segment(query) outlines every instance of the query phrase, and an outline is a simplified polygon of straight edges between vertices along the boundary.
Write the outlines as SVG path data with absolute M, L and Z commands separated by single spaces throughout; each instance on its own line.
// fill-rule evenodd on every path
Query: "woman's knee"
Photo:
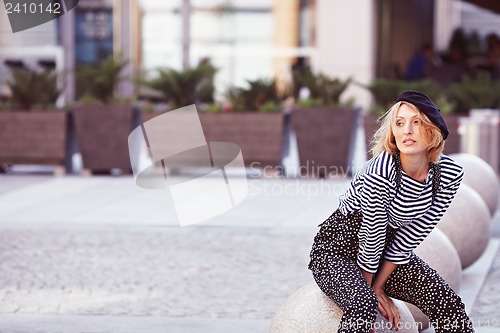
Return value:
M 430 312 L 429 316 L 431 317 L 433 313 L 434 316 L 443 317 L 453 316 L 459 313 L 465 313 L 465 305 L 462 301 L 460 297 L 452 290 L 448 287 L 445 292 L 432 295 L 432 299 L 429 300 L 428 309 L 429 307 Z
M 346 305 L 344 311 L 350 312 L 361 313 L 365 316 L 370 316 L 375 315 L 378 307 L 378 301 L 376 296 L 373 290 L 369 287 L 358 290 L 349 297 L 349 301 Z
M 428 292 L 420 296 L 420 302 L 424 303 L 432 309 L 438 310 L 442 308 L 462 309 L 466 308 L 461 299 L 456 292 L 452 290 L 450 286 L 443 281 L 438 281 L 430 284 L 427 290 Z
M 457 294 L 450 288 L 446 285 L 440 290 L 434 294 L 428 296 L 421 309 L 429 318 L 432 326 L 434 326 L 437 332 L 470 332 L 472 327 L 468 316 L 465 310 L 465 305 Z

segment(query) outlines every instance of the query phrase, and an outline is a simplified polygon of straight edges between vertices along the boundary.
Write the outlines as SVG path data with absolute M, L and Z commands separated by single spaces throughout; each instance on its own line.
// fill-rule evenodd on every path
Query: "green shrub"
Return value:
M 82 95 L 81 99 L 85 102 L 93 102 L 98 101 L 107 104 L 113 100 L 116 87 L 121 80 L 120 73 L 126 65 L 128 63 L 119 57 L 110 56 L 97 66 L 83 65 L 77 67 L 76 74 L 77 86 Z
M 281 100 L 278 94 L 275 81 L 273 80 L 257 79 L 259 80 L 247 80 L 248 88 L 231 87 L 226 93 L 226 97 L 231 105 L 233 111 L 264 111 L 262 112 L 278 111 Z
M 218 113 L 223 111 L 223 107 L 221 104 L 217 103 L 212 103 L 208 104 L 205 104 L 202 108 L 201 110 L 210 113 Z
M 30 68 L 19 68 L 17 69 L 11 69 L 11 78 L 7 80 L 7 86 L 10 88 L 11 96 L 10 100 L 12 104 L 25 110 L 29 110 L 36 105 L 44 109 L 54 105 L 61 91 L 57 88 L 57 74 L 47 70 L 40 72 Z
M 274 101 L 270 101 L 260 106 L 258 111 L 261 112 L 266 113 L 275 112 L 280 110 L 280 105 Z
M 294 73 L 293 76 L 292 88 L 295 100 L 299 101 L 300 86 L 309 89 L 309 99 L 320 102 L 318 103 L 323 106 L 336 106 L 340 105 L 340 97 L 351 82 L 351 79 L 343 80 L 337 79 L 321 73 L 315 75 L 312 71 L 308 70 L 307 71 Z
M 433 81 L 428 79 L 413 81 L 395 80 L 391 79 L 379 78 L 373 81 L 370 85 L 364 87 L 368 89 L 372 94 L 374 99 L 374 103 L 371 110 L 371 113 L 378 114 L 380 115 L 385 113 L 391 105 L 393 105 L 400 93 L 407 90 L 415 90 L 420 91 L 427 95 L 432 100 L 433 100 L 443 113 L 450 113 L 454 108 L 454 104 L 447 99 L 445 91 L 436 83 Z
M 170 69 L 158 69 L 158 77 L 148 80 L 142 80 L 141 83 L 161 93 L 171 108 L 173 109 L 197 103 L 213 103 L 213 97 L 214 91 L 213 78 L 217 70 L 216 68 L 209 64 L 200 64 L 197 67 L 181 71 Z
M 464 75 L 460 82 L 453 84 L 449 92 L 449 96 L 450 100 L 456 103 L 458 112 L 463 113 L 467 113 L 470 109 L 479 108 L 496 108 L 500 107 L 500 81 L 494 81 L 489 73 L 485 71 L 480 71 L 474 76 Z
M 298 100 L 298 102 L 296 103 L 298 107 L 305 108 L 312 108 L 321 106 L 322 104 L 321 100 L 317 99 L 314 99 L 308 98 L 306 99 Z

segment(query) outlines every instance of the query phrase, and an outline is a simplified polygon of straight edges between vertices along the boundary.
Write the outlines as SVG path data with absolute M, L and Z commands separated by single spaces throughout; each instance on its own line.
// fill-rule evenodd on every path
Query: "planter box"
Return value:
M 111 169 L 121 169 L 122 173 L 131 173 L 131 168 L 128 149 L 128 136 L 133 129 L 134 110 L 132 106 L 128 105 L 86 105 L 84 106 L 77 106 L 73 111 L 75 129 L 77 144 L 82 157 L 83 167 L 90 170 L 94 173 L 110 172 Z
M 222 141 L 234 143 L 241 147 L 243 157 L 246 167 L 250 166 L 262 168 L 267 166 L 276 167 L 281 165 L 282 153 L 284 137 L 284 115 L 280 113 L 237 112 L 236 112 L 229 113 L 199 113 L 200 118 L 207 142 L 216 141 Z
M 241 149 L 246 167 L 275 167 L 281 164 L 283 141 L 284 143 L 284 115 L 280 113 L 269 113 L 269 114 L 253 112 L 215 113 L 208 113 L 198 112 L 207 143 L 215 141 L 230 142 L 237 144 Z M 141 115 L 141 124 L 163 113 L 143 112 Z
M 350 171 L 354 147 L 355 132 L 359 111 L 351 108 L 313 108 L 311 109 L 293 109 L 291 115 L 291 120 L 292 128 L 296 135 L 301 169 L 301 174 L 322 177 L 340 175 L 351 175 Z
M 67 154 L 68 123 L 67 112 L 63 111 L 5 111 L 0 113 L 0 163 L 5 164 L 20 164 L 65 165 Z

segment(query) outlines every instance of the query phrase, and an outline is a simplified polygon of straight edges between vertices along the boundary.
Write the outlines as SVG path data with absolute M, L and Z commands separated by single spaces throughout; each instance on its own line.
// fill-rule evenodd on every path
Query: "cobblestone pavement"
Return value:
M 500 250 L 499 248 L 482 286 L 470 314 L 471 318 L 477 327 L 485 327 L 495 329 L 500 331 L 500 260 Z M 498 238 L 500 237 L 500 209 L 497 209 L 497 213 L 493 216 L 492 225 L 492 236 Z M 500 208 L 500 201 L 498 206 Z
M 483 285 L 474 305 L 470 315 L 476 326 L 481 326 L 493 328 L 500 330 L 500 306 L 499 308 L 500 300 L 500 249 L 497 253 Z
M 214 227 L 185 229 L 175 228 L 80 228 L 42 227 L 30 228 L 24 227 L 3 227 L 0 234 L 0 313 L 124 316 L 154 316 L 204 318 L 249 319 L 271 319 L 283 300 L 311 278 L 306 267 L 311 238 L 301 235 L 270 233 L 260 230 L 231 229 Z
M 27 315 L 64 315 L 125 317 L 146 316 L 186 319 L 270 320 L 287 297 L 312 278 L 306 267 L 311 238 L 307 235 L 284 233 L 255 228 L 199 227 L 195 228 L 141 227 L 104 228 L 80 226 L 64 227 L 52 226 L 48 227 L 7 225 L 0 230 L 0 314 Z M 500 308 L 500 253 L 496 258 L 471 313 L 474 324 L 499 329 Z

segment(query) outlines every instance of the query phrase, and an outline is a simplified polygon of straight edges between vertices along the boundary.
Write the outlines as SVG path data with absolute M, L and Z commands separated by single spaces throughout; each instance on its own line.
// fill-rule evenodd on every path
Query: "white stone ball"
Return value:
M 434 228 L 428 236 L 415 250 L 415 254 L 427 263 L 431 267 L 437 271 L 438 273 L 457 294 L 459 292 L 461 281 L 461 271 L 462 271 L 460 258 L 452 243 L 440 229 Z M 429 326 L 429 318 L 413 304 L 406 303 L 416 322 L 421 324 L 422 329 L 427 329 Z
M 498 181 L 498 177 L 494 169 L 485 161 L 479 157 L 471 154 L 459 153 L 461 154 L 454 154 L 448 155 L 464 168 L 464 176 L 463 183 L 469 186 L 477 192 L 485 202 L 487 204 L 490 214 L 494 215 L 496 211 L 498 203 L 500 190 Z
M 461 184 L 452 203 L 441 219 L 437 226 L 449 239 L 457 251 L 460 258 L 462 269 L 466 268 L 473 264 L 484 252 L 488 244 L 490 238 L 491 228 L 490 216 L 488 208 L 477 192 L 465 184 Z
M 330 333 L 337 332 L 343 312 L 333 301 L 320 290 L 315 281 L 311 281 L 291 295 L 280 308 L 274 318 L 271 327 L 271 333 Z M 400 312 L 401 318 L 398 332 L 405 333 L 414 333 L 418 332 L 417 327 L 410 312 L 403 302 L 394 300 Z M 375 325 L 375 333 L 390 332 L 395 332 L 390 330 L 387 321 L 378 313 Z

